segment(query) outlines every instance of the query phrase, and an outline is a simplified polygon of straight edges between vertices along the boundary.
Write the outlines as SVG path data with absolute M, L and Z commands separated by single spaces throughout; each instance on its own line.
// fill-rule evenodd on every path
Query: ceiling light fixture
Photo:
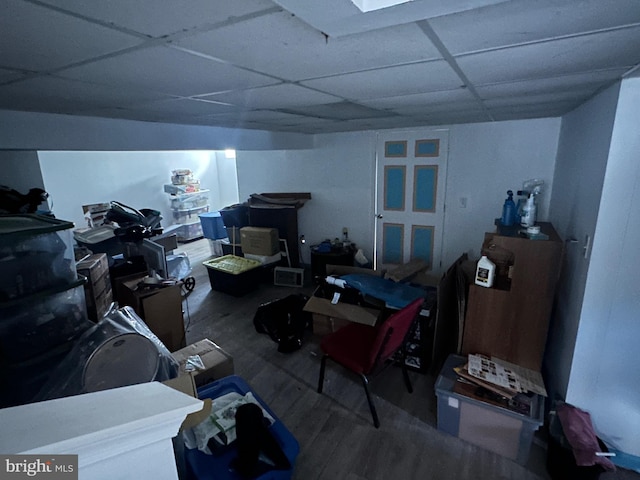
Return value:
M 406 3 L 413 0 L 351 0 L 358 9 L 365 13 L 371 11 L 378 10 Z

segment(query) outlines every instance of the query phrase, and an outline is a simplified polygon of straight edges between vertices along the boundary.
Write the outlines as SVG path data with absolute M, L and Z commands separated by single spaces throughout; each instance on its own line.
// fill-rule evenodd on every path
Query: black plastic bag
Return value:
M 309 297 L 301 294 L 293 294 L 281 299 L 276 300 L 260 305 L 257 310 L 253 320 L 257 332 L 260 333 L 268 334 L 272 340 L 278 344 L 278 351 L 284 353 L 289 353 L 301 348 L 305 330 L 311 327 L 311 314 L 302 310 Z

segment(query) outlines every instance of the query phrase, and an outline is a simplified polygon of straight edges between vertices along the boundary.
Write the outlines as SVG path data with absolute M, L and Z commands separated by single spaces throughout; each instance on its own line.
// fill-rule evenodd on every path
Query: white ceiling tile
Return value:
M 50 76 L 42 76 L 28 79 L 6 85 L 0 87 L 0 106 L 9 109 L 23 109 L 31 111 L 70 112 L 77 112 L 87 109 L 111 106 L 125 106 L 151 100 L 167 98 L 155 93 L 142 90 L 138 91 L 120 89 Z
M 359 101 L 364 105 L 374 108 L 385 109 L 390 109 L 402 107 L 409 107 L 419 105 L 424 105 L 447 104 L 451 102 L 468 101 L 473 101 L 475 96 L 467 89 L 461 88 L 457 88 L 459 89 L 424 93 L 392 97 L 368 99 Z
M 444 125 L 470 123 L 488 122 L 493 120 L 488 114 L 474 110 L 469 111 L 451 112 L 442 112 L 428 116 L 422 117 L 423 121 L 430 125 Z
M 76 63 L 94 57 L 117 51 L 141 43 L 139 38 L 116 31 L 36 5 L 19 0 L 3 0 L 0 11 L 0 65 L 11 68 L 35 71 L 45 71 Z
M 251 14 L 275 7 L 274 3 L 268 0 L 245 0 L 239 1 L 217 0 L 137 0 L 133 3 L 129 0 L 104 0 L 100 1 L 88 0 L 41 0 L 46 3 L 67 10 L 108 23 L 127 28 L 152 37 L 159 37 L 191 29 L 208 24 L 215 24 L 227 21 L 231 18 Z
M 4 83 L 24 77 L 24 74 L 20 72 L 13 70 L 6 69 L 0 68 L 0 84 Z
M 593 92 L 599 88 L 610 84 L 618 79 L 627 69 L 612 69 L 578 74 L 506 83 L 491 84 L 476 86 L 476 90 L 481 98 L 485 99 L 509 96 L 514 96 L 540 94 L 579 89 L 588 89 Z
M 457 63 L 473 84 L 482 84 L 541 78 L 583 72 L 632 66 L 640 61 L 640 27 L 636 27 L 590 35 L 497 50 L 457 57 Z
M 143 112 L 152 112 L 180 116 L 187 115 L 196 116 L 211 115 L 220 113 L 237 112 L 241 109 L 236 106 L 206 101 L 184 98 L 181 99 L 174 99 L 161 101 L 149 102 L 140 105 L 137 109 Z
M 298 106 L 322 104 L 343 101 L 339 97 L 315 91 L 298 85 L 290 84 L 281 84 L 271 86 L 226 92 L 199 97 L 204 99 L 240 105 L 250 109 L 289 108 Z
M 423 33 L 414 23 L 341 38 L 327 37 L 290 14 L 284 12 L 270 15 L 178 40 L 176 44 L 238 65 L 293 81 L 425 60 L 440 58 L 440 54 Z
M 434 61 L 342 75 L 300 82 L 304 85 L 353 100 L 362 100 L 383 97 L 398 96 L 458 88 L 462 82 L 445 61 Z
M 283 7 L 317 29 L 333 36 L 341 36 L 384 28 L 389 26 L 410 23 L 417 20 L 448 14 L 504 1 L 505 0 L 449 0 L 445 2 L 429 0 L 408 0 L 399 5 L 378 10 L 374 10 L 364 13 L 349 0 L 324 0 L 320 3 L 316 0 L 274 0 Z
M 220 120 L 224 121 L 231 120 L 234 118 L 239 118 L 243 121 L 252 121 L 259 122 L 272 121 L 281 123 L 290 121 L 294 122 L 301 117 L 300 116 L 292 114 L 281 112 L 266 110 L 256 110 L 252 111 L 241 111 L 238 115 L 232 114 L 223 114 L 210 116 L 211 120 Z
M 479 101 L 474 100 L 472 101 L 468 101 L 454 102 L 446 104 L 424 105 L 417 105 L 406 107 L 401 107 L 393 109 L 392 111 L 400 115 L 413 116 L 425 116 L 432 115 L 436 113 L 446 112 L 475 111 L 482 112 L 482 106 Z
M 489 108 L 496 107 L 526 106 L 568 102 L 573 102 L 577 104 L 581 103 L 587 100 L 593 93 L 591 90 L 578 89 L 569 91 L 530 95 L 497 97 L 492 99 L 484 100 L 484 105 Z
M 337 119 L 337 120 L 356 119 L 370 118 L 390 116 L 393 114 L 387 112 L 373 109 L 360 105 L 347 102 L 334 103 L 321 105 L 313 105 L 288 109 L 289 112 L 304 115 L 322 118 Z
M 640 22 L 640 7 L 637 0 L 616 0 L 612 1 L 594 0 L 513 0 L 488 7 L 433 19 L 429 23 L 450 52 L 456 54 L 516 44 L 561 36 L 631 24 Z
M 138 88 L 178 96 L 189 96 L 242 88 L 278 83 L 269 77 L 237 68 L 233 66 L 165 47 L 155 47 L 134 51 L 126 54 L 61 71 L 60 76 L 125 88 Z

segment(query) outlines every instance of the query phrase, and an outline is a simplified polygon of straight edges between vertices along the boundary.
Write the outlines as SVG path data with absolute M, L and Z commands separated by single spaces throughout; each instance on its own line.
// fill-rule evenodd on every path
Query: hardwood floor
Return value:
M 208 337 L 233 356 L 236 374 L 244 378 L 269 405 L 300 443 L 300 452 L 294 469 L 294 478 L 303 480 L 324 479 L 368 480 L 396 478 L 417 479 L 512 479 L 530 480 L 548 478 L 545 469 L 545 450 L 534 442 L 529 463 L 525 466 L 436 430 L 436 400 L 433 376 L 410 373 L 414 388 L 413 395 L 406 392 L 400 370 L 392 366 L 373 379 L 371 385 L 381 424 L 379 429 L 374 429 L 362 386 L 358 379 L 328 363 L 323 395 L 316 392 L 320 361 L 318 340 L 309 334 L 301 350 L 288 354 L 278 353 L 276 344 L 266 335 L 257 333 L 253 325 L 253 316 L 260 304 L 295 293 L 312 293 L 312 287 L 298 288 L 277 287 L 265 282 L 257 290 L 239 298 L 211 290 L 206 269 L 201 263 L 211 255 L 208 240 L 204 239 L 178 246 L 189 255 L 197 286 L 184 303 L 187 344 Z

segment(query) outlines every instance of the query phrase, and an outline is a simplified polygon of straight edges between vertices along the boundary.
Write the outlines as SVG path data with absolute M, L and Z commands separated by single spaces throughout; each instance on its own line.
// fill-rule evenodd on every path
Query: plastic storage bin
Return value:
M 223 222 L 220 212 L 207 212 L 209 213 L 204 213 L 199 216 L 202 227 L 204 237 L 214 240 L 225 238 L 227 238 L 227 232 Z
M 543 412 L 544 406 L 543 397 L 536 395 L 533 400 L 530 416 L 524 415 L 453 392 L 456 376 L 453 367 L 464 364 L 466 358 L 450 354 L 444 365 L 435 385 L 437 400 L 437 429 L 445 432 L 509 458 L 523 465 L 528 460 L 534 433 L 543 423 Z
M 47 290 L 16 300 L 0 303 L 0 349 L 2 356 L 10 362 L 19 362 L 43 354 L 75 338 L 93 325 L 87 318 L 84 289 L 85 277 L 63 288 Z
M 198 389 L 198 397 L 202 399 L 209 398 L 214 399 L 231 392 L 236 392 L 243 395 L 251 392 L 264 409 L 276 420 L 269 428 L 269 432 L 279 445 L 292 466 L 290 470 L 272 470 L 253 478 L 261 480 L 286 480 L 292 477 L 293 469 L 299 450 L 299 444 L 295 438 L 271 410 L 268 406 L 250 387 L 242 378 L 234 375 L 221 379 Z M 185 451 L 185 461 L 188 480 L 242 480 L 246 479 L 229 469 L 230 462 L 238 455 L 233 443 L 213 455 L 207 455 L 196 449 Z
M 236 227 L 240 228 L 249 225 L 249 208 L 248 204 L 235 204 L 224 208 L 220 211 L 225 227 Z
M 192 223 L 179 225 L 175 230 L 172 230 L 176 235 L 178 241 L 184 242 L 193 240 L 197 238 L 201 238 L 203 235 L 202 227 L 201 223 L 198 221 Z
M 26 296 L 44 289 L 63 286 L 77 279 L 75 265 L 72 231 L 73 223 L 33 214 L 23 215 L 0 215 L 0 287 L 0 302 Z
M 205 189 L 194 192 L 180 194 L 176 195 L 171 198 L 171 208 L 176 210 L 191 209 L 201 207 L 208 205 L 209 190 Z
M 241 296 L 257 288 L 261 275 L 261 266 L 260 262 L 242 257 L 238 257 L 233 255 L 225 255 L 221 257 L 208 260 L 203 263 L 207 269 L 212 289 L 236 296 Z
M 208 212 L 209 207 L 206 206 L 196 208 L 180 210 L 172 210 L 174 223 L 181 224 L 188 224 L 196 222 L 200 222 L 199 215 Z

